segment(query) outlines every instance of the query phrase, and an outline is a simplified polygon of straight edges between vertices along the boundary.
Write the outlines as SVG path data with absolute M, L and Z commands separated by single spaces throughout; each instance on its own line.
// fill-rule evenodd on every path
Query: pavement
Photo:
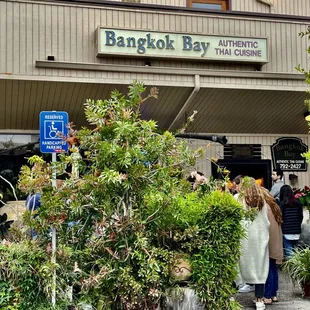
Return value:
M 291 281 L 283 272 L 279 270 L 279 289 L 278 294 L 279 302 L 275 303 L 271 305 L 266 305 L 266 310 L 310 310 L 310 299 L 302 298 L 302 290 L 298 286 L 294 286 Z M 255 304 L 253 304 L 254 292 L 248 293 L 238 293 L 234 298 L 242 305 L 244 310 L 255 310 Z

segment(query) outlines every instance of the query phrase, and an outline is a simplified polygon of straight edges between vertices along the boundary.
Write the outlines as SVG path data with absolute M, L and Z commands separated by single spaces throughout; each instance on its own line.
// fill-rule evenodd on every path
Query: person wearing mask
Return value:
M 265 310 L 264 298 L 265 286 L 269 270 L 269 237 L 270 223 L 268 217 L 268 206 L 264 197 L 264 195 L 260 187 L 253 178 L 248 177 L 244 177 L 240 190 L 239 200 L 246 210 L 250 211 L 251 216 L 243 221 L 242 223 L 245 230 L 245 236 L 241 241 L 241 256 L 239 262 L 240 275 L 244 282 L 255 285 L 255 302 L 257 310 Z
M 282 263 L 283 257 L 283 253 L 282 232 L 281 228 L 282 220 L 282 216 L 280 208 L 273 196 L 269 192 L 266 188 L 261 187 L 267 206 L 268 210 L 268 219 L 270 223 L 269 234 L 269 270 L 267 279 L 265 285 L 264 299 L 263 300 L 265 304 L 272 304 L 272 302 L 278 302 L 277 294 L 279 283 L 278 276 L 278 272 L 277 265 Z
M 274 183 L 272 187 L 271 188 L 270 192 L 273 197 L 277 200 L 279 200 L 279 196 L 281 187 L 285 184 L 284 183 L 282 180 L 283 176 L 283 171 L 280 169 L 274 169 L 272 173 L 271 177 Z
M 281 209 L 283 221 L 282 225 L 283 241 L 285 252 L 286 258 L 290 258 L 293 254 L 293 250 L 297 245 L 300 238 L 301 230 L 301 226 L 303 219 L 303 209 L 302 205 L 299 200 L 295 198 L 292 190 L 289 185 L 282 185 L 280 192 L 280 200 L 279 204 Z

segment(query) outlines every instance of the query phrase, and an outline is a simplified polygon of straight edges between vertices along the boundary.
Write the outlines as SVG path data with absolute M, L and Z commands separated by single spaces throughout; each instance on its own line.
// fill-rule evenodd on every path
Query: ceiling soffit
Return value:
M 202 133 L 247 133 L 308 134 L 308 128 L 303 118 L 305 107 L 303 102 L 306 97 L 306 92 L 266 90 L 226 89 L 214 88 L 201 88 L 177 123 L 177 129 L 194 110 L 198 111 L 193 124 L 187 130 L 191 132 Z M 87 99 L 105 99 L 109 98 L 111 91 L 117 88 L 122 93 L 126 94 L 128 90 L 128 85 L 122 85 L 83 83 L 55 82 L 8 80 L 0 80 L 0 129 L 9 129 L 38 130 L 40 111 L 49 110 L 67 111 L 71 120 L 79 127 L 86 124 L 83 105 Z M 160 129 L 167 129 L 173 121 L 194 89 L 189 87 L 176 87 L 160 86 L 159 91 L 159 100 L 152 99 L 143 104 L 141 108 L 142 117 L 146 119 L 153 119 L 157 121 Z

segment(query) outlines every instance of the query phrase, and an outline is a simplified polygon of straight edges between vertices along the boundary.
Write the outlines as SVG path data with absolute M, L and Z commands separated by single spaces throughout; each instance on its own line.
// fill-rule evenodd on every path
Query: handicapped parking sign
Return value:
M 42 111 L 40 114 L 40 151 L 43 153 L 51 153 L 68 152 L 68 145 L 64 138 L 68 133 L 68 129 L 66 125 L 68 124 L 68 113 L 61 111 Z

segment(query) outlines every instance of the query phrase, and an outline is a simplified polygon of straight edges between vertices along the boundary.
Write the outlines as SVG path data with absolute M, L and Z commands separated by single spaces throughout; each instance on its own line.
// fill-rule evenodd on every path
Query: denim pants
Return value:
M 271 258 L 269 260 L 269 271 L 265 286 L 265 290 L 264 297 L 269 299 L 272 297 L 278 296 L 277 295 L 278 287 L 278 271 L 276 265 L 276 260 Z
M 264 296 L 264 288 L 265 284 L 255 284 L 255 297 L 258 298 L 263 298 Z
M 290 240 L 286 239 L 283 235 L 283 243 L 285 251 L 285 254 L 286 258 L 290 258 L 291 257 L 293 253 L 293 249 L 296 248 L 297 244 L 298 244 L 299 240 Z

